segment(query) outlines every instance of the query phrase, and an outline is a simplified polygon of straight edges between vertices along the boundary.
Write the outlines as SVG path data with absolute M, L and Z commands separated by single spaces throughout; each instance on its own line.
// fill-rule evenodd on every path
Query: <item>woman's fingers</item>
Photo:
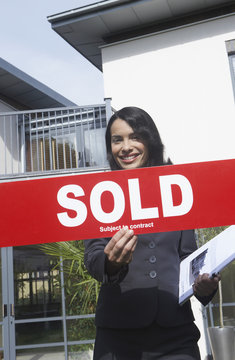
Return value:
M 127 263 L 131 262 L 132 254 L 136 246 L 137 240 L 137 236 L 134 235 L 133 230 L 130 230 L 126 227 L 124 227 L 115 234 L 106 246 L 104 250 L 104 251 L 107 256 L 109 260 L 109 261 L 119 263 Z
M 132 256 L 136 246 L 137 242 L 137 236 L 133 235 L 130 239 L 125 245 L 123 248 L 122 253 L 120 255 L 118 260 L 121 262 L 130 263 L 131 259 L 132 261 Z
M 133 231 L 128 229 L 128 227 L 123 227 L 125 228 L 120 229 L 110 240 L 105 248 L 105 252 L 109 252 L 114 250 L 116 252 L 120 251 L 125 243 L 129 241 L 129 240 L 133 235 Z
M 195 294 L 201 296 L 208 296 L 213 293 L 216 289 L 220 280 L 220 275 L 217 275 L 212 278 L 208 276 L 210 275 L 205 273 L 203 274 L 198 276 L 194 283 L 193 288 Z

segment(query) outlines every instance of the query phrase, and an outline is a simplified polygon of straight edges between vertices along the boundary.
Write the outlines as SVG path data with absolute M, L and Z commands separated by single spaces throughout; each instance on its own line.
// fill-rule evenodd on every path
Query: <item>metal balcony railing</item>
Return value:
M 104 137 L 107 121 L 111 114 L 110 102 L 108 100 L 106 104 L 93 106 L 47 109 L 31 111 L 10 112 L 0 113 L 0 177 L 23 175 L 39 175 L 58 172 L 66 172 L 74 170 L 80 170 L 80 171 L 103 168 L 107 168 L 106 154 Z

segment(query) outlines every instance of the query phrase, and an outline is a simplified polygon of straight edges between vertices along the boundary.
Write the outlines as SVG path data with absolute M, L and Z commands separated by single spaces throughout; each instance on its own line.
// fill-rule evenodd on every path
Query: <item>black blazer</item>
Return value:
M 85 240 L 85 265 L 91 275 L 102 283 L 96 310 L 96 325 L 101 327 L 114 328 L 138 328 L 148 326 L 154 321 L 164 327 L 175 326 L 192 322 L 194 319 L 189 300 L 183 305 L 178 305 L 179 264 L 181 260 L 197 249 L 194 233 L 191 229 L 186 231 L 180 231 L 138 235 L 138 242 L 134 252 L 132 262 L 124 267 L 117 275 L 109 278 L 105 272 L 105 266 L 106 256 L 104 253 L 104 248 L 109 240 L 108 238 L 99 239 Z M 212 299 L 207 297 L 199 299 L 204 305 Z

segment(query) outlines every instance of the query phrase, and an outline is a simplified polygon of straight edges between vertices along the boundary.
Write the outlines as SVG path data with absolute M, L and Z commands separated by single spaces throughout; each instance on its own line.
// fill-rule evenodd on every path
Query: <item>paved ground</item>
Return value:
M 60 352 L 55 352 L 57 353 L 51 353 L 45 354 L 47 353 L 36 354 L 32 354 L 20 355 L 16 357 L 16 360 L 65 360 L 65 357 L 64 352 L 58 353 Z M 92 358 L 93 352 L 91 351 L 87 352 L 83 352 L 73 353 L 69 354 L 68 359 L 69 360 L 92 360 Z

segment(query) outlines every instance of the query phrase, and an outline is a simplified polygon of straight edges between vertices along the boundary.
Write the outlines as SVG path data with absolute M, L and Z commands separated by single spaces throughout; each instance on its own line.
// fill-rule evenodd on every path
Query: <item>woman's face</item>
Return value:
M 116 162 L 121 168 L 126 169 L 130 169 L 144 167 L 148 159 L 148 150 L 142 139 L 141 139 L 135 134 L 133 130 L 128 124 L 128 123 L 119 118 L 113 122 L 110 130 L 111 132 L 111 148 L 113 156 Z

